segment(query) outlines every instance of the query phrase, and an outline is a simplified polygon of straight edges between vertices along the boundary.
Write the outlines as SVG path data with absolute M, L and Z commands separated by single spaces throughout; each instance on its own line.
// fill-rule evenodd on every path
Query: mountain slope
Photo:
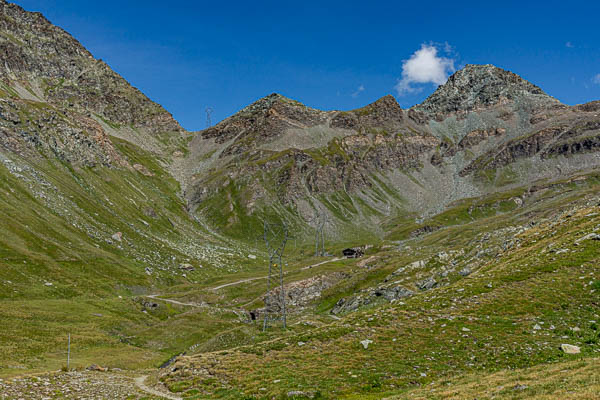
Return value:
M 180 186 L 168 170 L 173 161 L 184 156 L 189 135 L 163 108 L 150 100 L 102 62 L 96 59 L 72 37 L 37 13 L 31 13 L 2 0 L 0 6 L 0 261 L 0 324 L 4 327 L 0 344 L 0 373 L 30 369 L 59 369 L 62 363 L 62 341 L 67 330 L 78 344 L 80 361 L 106 348 L 100 357 L 122 365 L 132 366 L 161 361 L 172 356 L 172 347 L 191 340 L 194 332 L 190 329 L 169 344 L 142 346 L 130 338 L 135 336 L 140 343 L 161 331 L 162 320 L 184 313 L 184 309 L 162 308 L 153 314 L 148 313 L 143 296 L 157 293 L 175 285 L 189 285 L 200 280 L 223 276 L 239 270 L 240 260 L 247 260 L 247 250 L 234 241 L 214 235 L 207 226 L 190 215 L 185 201 L 179 197 Z M 211 320 L 204 315 L 195 315 L 192 320 Z M 257 261 L 245 264 L 246 269 L 255 268 Z M 185 325 L 188 317 L 174 323 Z
M 317 214 L 327 214 L 329 234 L 336 240 L 353 239 L 356 225 L 381 235 L 380 222 L 391 218 L 418 218 L 439 213 L 456 201 L 525 185 L 532 181 L 563 177 L 598 166 L 598 141 L 600 119 L 596 102 L 570 108 L 545 94 L 540 88 L 507 71 L 488 65 L 469 65 L 453 75 L 424 102 L 408 110 L 402 110 L 393 97 L 387 96 L 363 108 L 346 112 L 316 110 L 276 94 L 263 98 L 215 126 L 197 134 L 190 144 L 187 173 L 182 179 L 191 209 L 205 216 L 224 232 L 242 237 L 255 230 L 263 216 L 285 220 L 302 230 L 311 231 L 305 224 Z
M 94 58 L 81 44 L 65 31 L 53 25 L 39 13 L 26 12 L 19 6 L 0 0 L 0 57 L 3 61 L 0 70 L 3 97 L 10 95 L 24 101 L 41 102 L 60 109 L 69 118 L 84 119 L 89 126 L 101 126 L 108 134 L 126 139 L 145 149 L 159 152 L 163 146 L 160 141 L 161 134 L 168 139 L 184 131 L 167 111 L 149 99 L 114 72 L 103 62 Z M 22 105 L 26 110 L 28 105 Z
M 433 376 L 452 376 L 563 361 L 562 340 L 581 347 L 583 358 L 597 354 L 597 283 L 598 177 L 600 141 L 600 101 L 570 108 L 516 75 L 491 65 L 470 65 L 457 72 L 423 103 L 404 111 L 391 95 L 351 111 L 321 111 L 274 93 L 261 99 L 211 128 L 195 133 L 185 132 L 167 111 L 143 95 L 66 33 L 41 16 L 0 0 L 0 326 L 0 376 L 59 369 L 64 363 L 65 338 L 71 334 L 75 367 L 97 364 L 132 369 L 155 367 L 183 352 L 189 353 L 159 375 L 172 390 L 232 398 L 288 396 L 289 391 L 320 391 L 324 398 L 396 395 L 433 382 Z M 284 259 L 285 300 L 289 301 L 289 330 L 270 329 L 263 333 L 257 320 L 278 303 L 278 290 L 267 291 L 266 249 L 261 245 L 264 222 L 286 221 L 290 231 Z M 358 260 L 314 256 L 314 227 L 324 222 L 327 251 L 338 257 L 346 246 L 361 246 L 367 256 Z

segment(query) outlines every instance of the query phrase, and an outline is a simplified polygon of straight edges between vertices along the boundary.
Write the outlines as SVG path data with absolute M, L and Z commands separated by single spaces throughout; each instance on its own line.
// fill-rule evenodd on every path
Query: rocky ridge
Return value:
M 158 135 L 167 135 L 168 140 L 176 142 L 184 131 L 168 112 L 152 101 L 117 74 L 102 61 L 98 60 L 75 39 L 62 29 L 55 26 L 39 13 L 27 12 L 20 7 L 2 0 L 0 4 L 0 46 L 0 93 L 5 107 L 19 110 L 21 120 L 25 119 L 43 129 L 51 129 L 53 120 L 60 119 L 74 127 L 83 128 L 78 135 L 64 134 L 62 129 L 52 129 L 52 135 L 57 138 L 56 145 L 64 153 L 71 149 L 96 143 L 101 147 L 110 141 L 109 135 L 121 137 L 157 153 L 164 151 L 164 145 L 157 139 Z M 53 141 L 44 137 L 30 138 L 36 134 L 23 130 L 17 135 L 11 135 L 15 141 L 21 136 L 26 142 L 39 141 L 43 147 L 53 146 Z M 102 155 L 115 161 L 113 151 L 106 148 Z M 75 152 L 86 164 L 85 154 Z M 71 160 L 77 158 L 65 156 Z M 42 116 L 38 111 L 45 111 Z
M 399 214 L 433 215 L 457 200 L 484 195 L 541 179 L 563 177 L 598 165 L 598 112 L 595 103 L 571 107 L 562 104 L 516 74 L 490 65 L 469 65 L 453 75 L 424 102 L 408 110 L 403 110 L 392 96 L 386 96 L 362 108 L 349 111 L 318 111 L 277 94 L 267 96 L 213 127 L 199 133 L 190 145 L 188 176 L 183 179 L 190 208 L 204 215 L 214 212 L 213 199 L 224 196 L 237 206 L 216 211 L 234 226 L 247 217 L 252 218 L 282 205 L 292 210 L 290 215 L 277 211 L 281 218 L 307 220 L 317 209 L 326 210 L 338 232 L 345 223 L 367 225 L 376 228 L 380 219 Z M 224 182 L 236 182 L 236 193 L 230 193 Z

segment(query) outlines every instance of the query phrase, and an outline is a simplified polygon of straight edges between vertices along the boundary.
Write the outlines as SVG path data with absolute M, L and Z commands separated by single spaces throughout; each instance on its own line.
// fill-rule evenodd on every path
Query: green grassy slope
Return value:
M 598 333 L 600 280 L 596 268 L 600 254 L 597 240 L 577 240 L 599 229 L 600 219 L 597 179 L 593 177 L 550 185 L 527 198 L 523 207 L 510 213 L 488 214 L 465 224 L 452 224 L 429 235 L 406 242 L 402 252 L 385 249 L 375 253 L 382 261 L 368 276 L 383 276 L 413 260 L 426 259 L 433 272 L 442 258 L 437 252 L 457 254 L 453 260 L 458 264 L 441 286 L 391 304 L 379 303 L 350 314 L 337 322 L 316 324 L 320 312 L 327 312 L 336 299 L 347 294 L 345 284 L 331 290 L 314 307 L 316 328 L 302 329 L 294 326 L 278 339 L 259 337 L 255 343 L 235 349 L 180 358 L 172 372 L 162 374 L 163 381 L 173 390 L 208 395 L 218 398 L 285 398 L 288 392 L 296 390 L 325 398 L 379 398 L 396 394 L 410 396 L 413 390 L 423 393 L 425 387 L 443 387 L 468 380 L 471 375 L 482 377 L 506 369 L 525 368 L 596 356 L 600 350 Z M 467 277 L 458 276 L 458 268 L 473 260 L 466 260 L 472 249 L 477 253 L 477 268 Z M 562 342 L 581 346 L 581 355 L 566 355 L 559 349 Z M 396 277 L 406 279 L 403 284 L 411 285 L 420 277 L 409 274 Z M 373 341 L 365 350 L 360 342 L 366 339 Z M 502 250 L 506 238 L 514 240 Z M 559 384 L 547 390 L 562 390 Z M 511 225 L 516 229 L 506 233 Z
M 130 164 L 142 164 L 152 175 L 142 174 L 133 169 L 101 167 L 75 167 L 50 158 L 24 159 L 8 154 L 2 156 L 0 166 L 0 324 L 3 328 L 0 343 L 0 374 L 59 368 L 63 364 L 67 333 L 72 333 L 75 365 L 83 366 L 93 362 L 129 367 L 155 365 L 197 342 L 197 336 L 232 323 L 237 316 L 214 314 L 199 311 L 190 313 L 189 307 L 162 304 L 156 309 L 145 308 L 143 295 L 165 292 L 166 288 L 226 276 L 239 270 L 256 268 L 258 261 L 248 260 L 245 248 L 237 243 L 213 236 L 187 213 L 185 204 L 177 195 L 179 186 L 152 155 L 129 143 L 113 138 L 113 142 Z M 178 338 L 160 341 L 154 339 L 176 329 L 182 331 Z M 193 265 L 194 271 L 180 270 L 181 263 Z M 122 234 L 121 242 L 111 236 L 118 232 Z M 207 327 L 203 333 L 195 329 L 198 325 Z

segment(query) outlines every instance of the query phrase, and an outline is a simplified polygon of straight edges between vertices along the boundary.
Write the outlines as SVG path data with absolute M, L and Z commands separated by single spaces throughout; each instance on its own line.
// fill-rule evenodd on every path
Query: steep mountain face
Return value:
M 166 149 L 159 139 L 163 135 L 169 140 L 177 140 L 183 130 L 170 114 L 133 87 L 100 60 L 96 60 L 81 44 L 65 31 L 53 25 L 39 13 L 25 12 L 22 7 L 0 0 L 0 73 L 3 115 L 13 114 L 15 110 L 22 110 L 20 120 L 11 115 L 7 118 L 10 122 L 3 134 L 9 136 L 10 124 L 37 125 L 47 130 L 52 128 L 56 143 L 50 143 L 43 134 L 28 126 L 21 129 L 19 134 L 10 134 L 11 141 L 37 145 L 42 148 L 49 148 L 63 158 L 71 160 L 78 157 L 85 163 L 115 161 L 115 155 L 106 135 L 120 137 L 135 143 L 145 149 L 158 153 Z M 66 121 L 75 128 L 84 125 L 86 129 L 63 129 L 59 120 Z M 88 146 L 95 155 L 89 156 L 85 154 Z M 71 150 L 78 155 L 67 155 Z
M 66 296 L 108 293 L 117 285 L 134 286 L 162 285 L 178 280 L 187 281 L 178 267 L 181 263 L 207 266 L 203 273 L 223 264 L 222 253 L 235 251 L 226 248 L 227 239 L 219 238 L 221 250 L 214 248 L 216 238 L 188 214 L 179 193 L 180 185 L 168 172 L 174 158 L 183 156 L 188 135 L 166 110 L 143 95 L 101 61 L 97 60 L 70 35 L 52 24 L 40 14 L 28 12 L 13 4 L 0 0 L 0 188 L 1 220 L 0 259 L 4 283 L 0 285 L 0 298 L 45 297 L 47 290 L 39 280 L 54 282 L 52 288 Z M 79 287 L 71 284 L 82 271 L 89 275 Z
M 199 133 L 192 142 L 187 166 L 186 197 L 191 207 L 218 225 L 237 234 L 235 227 L 241 225 L 252 226 L 252 222 L 268 214 L 292 221 L 305 221 L 319 213 L 329 214 L 331 233 L 343 232 L 348 225 L 361 225 L 377 229 L 381 220 L 394 216 L 432 215 L 441 211 L 452 202 L 526 184 L 531 181 L 568 175 L 598 165 L 598 106 L 595 102 L 571 108 L 545 94 L 541 89 L 512 73 L 490 65 L 469 65 L 453 75 L 424 102 L 408 110 L 402 110 L 393 97 L 387 96 L 363 108 L 347 112 L 315 110 L 277 94 L 262 99 L 213 127 Z
M 243 224 L 250 227 L 264 215 L 273 214 L 301 224 L 312 217 L 316 209 L 329 209 L 339 221 L 352 225 L 351 216 L 370 221 L 377 214 L 391 211 L 400 201 L 395 190 L 388 187 L 389 183 L 382 174 L 392 171 L 407 171 L 421 167 L 423 157 L 439 145 L 440 140 L 432 135 L 425 125 L 414 122 L 390 95 L 363 108 L 347 112 L 315 110 L 280 95 L 274 94 L 258 101 L 213 127 L 199 133 L 191 143 L 187 168 L 188 174 L 186 195 L 191 207 L 222 227 L 234 227 Z

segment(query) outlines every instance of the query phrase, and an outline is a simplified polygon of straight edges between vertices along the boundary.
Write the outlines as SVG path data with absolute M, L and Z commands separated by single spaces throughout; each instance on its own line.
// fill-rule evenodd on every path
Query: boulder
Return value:
M 580 347 L 574 345 L 568 344 L 561 344 L 560 349 L 566 354 L 579 354 L 580 352 Z
M 375 296 L 382 296 L 390 301 L 412 296 L 414 292 L 410 290 L 400 286 L 395 287 L 379 288 L 374 291 Z
M 135 164 L 134 163 L 133 168 L 140 173 L 145 176 L 154 176 L 154 174 L 142 164 Z
M 194 271 L 195 269 L 192 264 L 186 263 L 182 263 L 179 265 L 179 269 L 181 270 L 188 271 Z
M 437 286 L 437 281 L 432 277 L 430 277 L 422 281 L 416 283 L 416 286 L 419 290 L 424 291 L 429 290 Z

